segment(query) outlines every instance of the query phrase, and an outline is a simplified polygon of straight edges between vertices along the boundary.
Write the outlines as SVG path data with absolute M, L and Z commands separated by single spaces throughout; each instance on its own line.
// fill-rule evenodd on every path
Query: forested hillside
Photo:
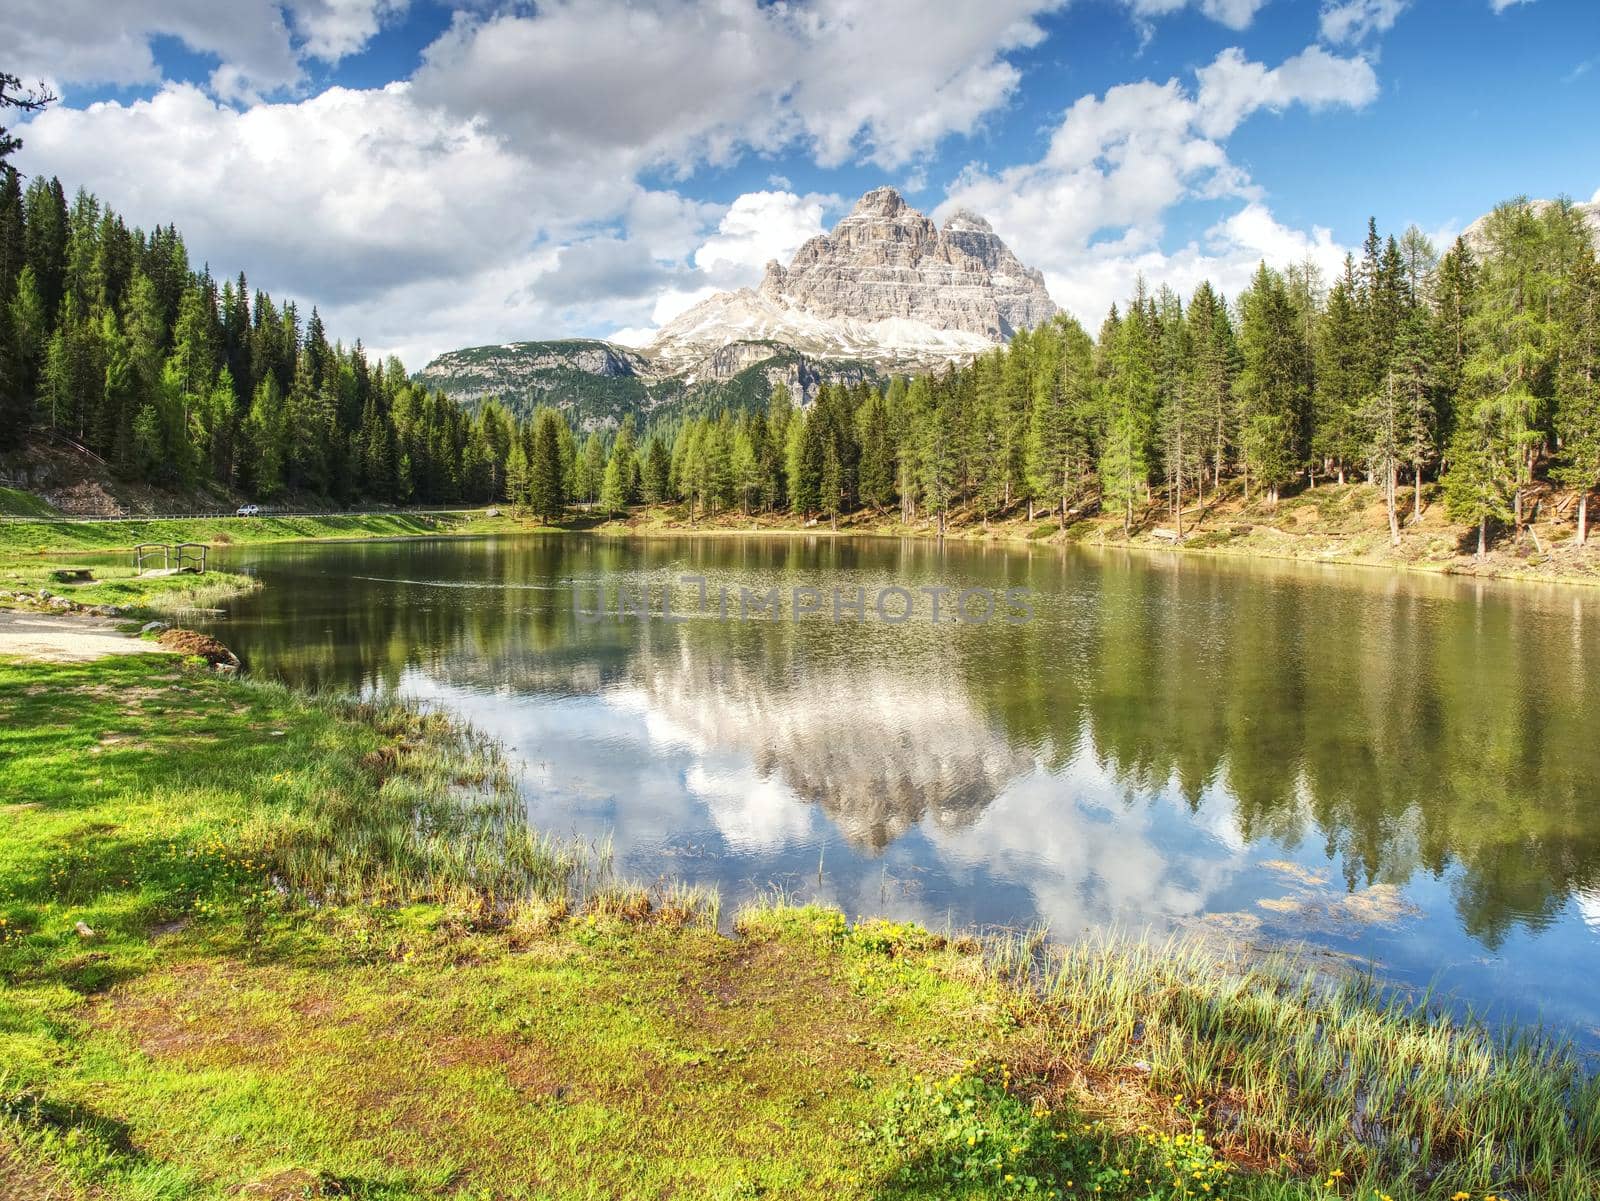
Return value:
M 250 288 L 244 273 L 219 284 L 206 267 L 195 271 L 176 228 L 132 229 L 113 211 L 82 190 L 69 204 L 59 180 L 35 178 L 23 190 L 18 174 L 5 169 L 0 193 L 0 443 L 16 444 L 33 422 L 61 431 L 104 458 L 118 475 L 181 490 L 211 480 L 266 501 L 290 489 L 344 501 L 428 502 L 495 497 L 511 434 L 504 414 L 489 406 L 471 420 L 456 405 L 410 383 L 399 361 L 371 362 L 361 346 L 330 343 L 316 309 L 303 319 L 297 308 Z
M 1587 490 L 1600 480 L 1600 278 L 1589 228 L 1569 205 L 1502 204 L 1472 245 L 1460 240 L 1441 257 L 1414 228 L 1397 240 L 1370 229 L 1363 252 L 1330 281 L 1309 266 L 1259 269 L 1246 292 L 1231 300 L 1204 283 L 1189 298 L 1130 279 L 1130 299 L 1109 314 L 1095 337 L 1062 316 L 963 367 L 878 386 L 827 384 L 804 410 L 780 388 L 765 411 L 743 402 L 579 438 L 561 413 L 544 408 L 522 420 L 491 399 L 470 412 L 410 379 L 398 360 L 372 361 L 359 343 L 331 342 L 319 316 L 191 264 L 177 228 L 140 231 L 82 190 L 69 202 L 58 180 L 23 180 L 8 168 L 0 182 L 0 441 L 14 445 L 33 424 L 56 430 L 95 451 L 122 477 L 181 490 L 212 482 L 265 502 L 289 492 L 343 502 L 519 502 L 547 516 L 578 500 L 614 510 L 638 501 L 683 500 L 695 513 L 738 507 L 833 517 L 863 506 L 940 522 L 958 504 L 987 514 L 1044 510 L 1065 519 L 1099 504 L 1129 524 L 1152 503 L 1166 506 L 1181 535 L 1184 510 L 1232 480 L 1270 506 L 1284 487 L 1360 473 L 1385 489 L 1393 535 L 1421 506 L 1423 481 L 1442 480 L 1452 514 L 1487 538 L 1499 527 L 1521 530 L 1529 484 L 1544 477 L 1581 490 L 1579 538 L 1585 533 Z
M 1133 280 L 1127 305 L 1112 309 L 1093 340 L 1075 320 L 1059 317 L 962 369 L 894 383 L 885 391 L 831 388 L 803 415 L 779 400 L 768 415 L 701 419 L 676 433 L 666 491 L 703 507 L 778 506 L 833 516 L 862 504 L 942 519 L 958 503 L 992 514 L 1022 506 L 1069 515 L 1097 504 L 1121 515 L 1126 529 L 1149 502 L 1166 508 L 1181 537 L 1184 510 L 1231 480 L 1270 508 L 1286 486 L 1359 473 L 1384 489 L 1392 538 L 1421 511 L 1424 481 L 1442 480 L 1451 515 L 1478 528 L 1480 551 L 1495 526 L 1523 529 L 1529 485 L 1543 477 L 1579 490 L 1577 540 L 1586 535 L 1588 490 L 1600 480 L 1600 272 L 1587 223 L 1570 205 L 1502 204 L 1484 224 L 1478 247 L 1459 239 L 1441 258 L 1418 230 L 1383 239 L 1371 224 L 1362 254 L 1328 282 L 1311 266 L 1258 269 L 1248 289 L 1232 303 L 1204 282 L 1189 299 Z M 659 489 L 646 471 L 645 496 Z

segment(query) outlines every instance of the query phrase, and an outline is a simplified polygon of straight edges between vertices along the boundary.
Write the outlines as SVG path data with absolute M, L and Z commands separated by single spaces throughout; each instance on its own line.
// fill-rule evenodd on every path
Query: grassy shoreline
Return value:
M 155 519 L 16 521 L 0 520 L 0 556 L 60 554 L 130 550 L 142 542 L 199 542 L 214 546 L 261 543 L 327 540 L 372 540 L 483 534 L 522 528 L 523 524 L 510 517 L 487 517 L 484 511 L 442 513 L 375 513 L 306 517 L 290 515 L 248 518 L 224 517 Z
M 1062 530 L 1056 517 L 1043 514 L 1030 521 L 1020 509 L 986 522 L 977 512 L 954 513 L 944 536 L 953 541 L 1060 548 L 1120 549 L 1225 558 L 1318 563 L 1512 581 L 1600 585 L 1600 548 L 1575 546 L 1570 522 L 1540 522 L 1520 547 L 1504 537 L 1482 562 L 1471 555 L 1471 532 L 1448 521 L 1434 487 L 1429 489 L 1420 521 L 1403 521 L 1400 547 L 1392 547 L 1380 492 L 1372 486 L 1323 484 L 1269 506 L 1245 501 L 1232 484 L 1201 513 L 1188 516 L 1182 543 L 1157 534 L 1171 519 L 1158 505 L 1141 513 L 1131 536 L 1124 535 L 1121 519 L 1100 514 L 1076 518 Z M 788 536 L 937 538 L 936 526 L 924 518 L 906 524 L 893 515 L 862 511 L 840 519 L 837 529 L 824 522 L 801 524 L 788 514 L 749 516 L 728 512 L 690 522 L 683 504 L 638 506 L 626 515 L 607 519 L 579 512 L 552 526 L 510 513 L 371 514 L 316 518 L 289 517 L 178 519 L 161 522 L 0 522 L 0 559 L 126 549 L 140 541 L 203 541 L 214 545 L 323 540 L 381 540 L 535 532 L 584 532 L 631 537 Z
M 68 666 L 0 660 L 0 748 L 9 787 L 0 815 L 0 1169 L 42 1194 L 153 1198 L 248 1196 L 650 1196 L 1251 1198 L 1589 1197 L 1600 1187 L 1600 1093 L 1574 1052 L 1542 1037 L 1516 1040 L 1377 1000 L 1356 980 L 1332 986 L 1294 967 L 1201 945 L 1045 944 L 1035 937 L 977 940 L 774 902 L 740 912 L 734 938 L 718 932 L 713 897 L 614 880 L 603 849 L 557 845 L 522 824 L 498 750 L 436 715 L 219 677 L 175 657 L 142 655 Z
M 1600 585 L 1600 546 L 1576 547 L 1571 523 L 1537 525 L 1520 548 L 1504 537 L 1482 562 L 1472 555 L 1473 532 L 1449 522 L 1435 486 L 1427 489 L 1422 518 L 1413 525 L 1403 512 L 1400 547 L 1392 547 L 1381 492 L 1367 484 L 1324 484 L 1282 499 L 1275 507 L 1244 500 L 1233 482 L 1200 514 L 1188 513 L 1182 543 L 1156 533 L 1163 529 L 1176 533 L 1168 510 L 1158 505 L 1139 512 L 1131 536 L 1124 533 L 1121 517 L 1098 513 L 1073 519 L 1063 529 L 1054 513 L 1030 519 L 1019 509 L 987 521 L 979 514 L 965 509 L 953 514 L 943 536 L 956 542 L 1152 552 L 1225 558 L 1333 564 L 1475 578 Z M 825 521 L 803 527 L 787 516 L 724 514 L 690 523 L 683 505 L 647 507 L 624 517 L 588 526 L 596 532 L 650 536 L 758 534 L 938 538 L 937 526 L 925 518 L 905 524 L 892 514 L 854 513 L 840 519 L 836 530 Z

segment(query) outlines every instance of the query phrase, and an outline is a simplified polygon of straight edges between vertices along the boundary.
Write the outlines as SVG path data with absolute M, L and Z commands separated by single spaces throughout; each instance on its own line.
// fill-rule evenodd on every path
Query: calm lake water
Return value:
M 1217 927 L 1260 941 L 1302 940 L 1373 963 L 1397 981 L 1439 987 L 1484 1012 L 1559 1023 L 1588 1038 L 1600 1023 L 1600 749 L 1596 737 L 1600 591 L 1403 576 L 1361 569 L 820 537 L 623 540 L 569 535 L 230 549 L 223 565 L 257 573 L 267 585 L 211 625 L 257 672 L 300 684 L 407 693 L 445 706 L 502 739 L 518 759 L 530 817 L 543 829 L 595 839 L 610 835 L 625 875 L 716 883 L 729 903 L 765 888 L 938 925 L 1047 923 L 1060 938 L 1085 930 Z M 1026 588 L 1031 621 L 1003 598 L 987 625 L 952 620 L 956 592 Z M 740 620 L 739 588 L 781 591 L 782 620 Z M 832 589 L 848 600 L 867 589 L 867 620 L 831 620 Z M 654 616 L 617 616 L 618 590 L 647 588 Z M 793 618 L 793 588 L 820 589 L 820 612 Z M 885 612 L 915 611 L 900 624 L 876 619 L 871 597 L 892 586 Z M 949 587 L 938 624 L 925 588 Z

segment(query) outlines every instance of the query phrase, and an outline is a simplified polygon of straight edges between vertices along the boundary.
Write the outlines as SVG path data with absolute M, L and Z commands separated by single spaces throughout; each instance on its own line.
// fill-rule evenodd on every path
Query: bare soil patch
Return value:
M 114 621 L 80 616 L 68 617 L 24 611 L 0 610 L 0 655 L 52 662 L 85 662 L 112 655 L 147 653 L 162 650 L 158 646 L 121 632 Z

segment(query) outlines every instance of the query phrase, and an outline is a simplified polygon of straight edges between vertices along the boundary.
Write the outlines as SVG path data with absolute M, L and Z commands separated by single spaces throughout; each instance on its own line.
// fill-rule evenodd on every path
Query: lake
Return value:
M 1587 1040 L 1600 1023 L 1600 758 L 1595 729 L 1600 591 L 1204 557 L 812 536 L 651 539 L 529 535 L 497 538 L 240 547 L 219 554 L 220 566 L 255 573 L 267 584 L 208 625 L 258 673 L 303 685 L 404 693 L 446 707 L 502 740 L 516 760 L 531 820 L 553 834 L 612 840 L 621 873 L 644 882 L 672 878 L 719 885 L 727 908 L 764 889 L 939 926 L 1047 924 L 1058 938 L 1085 931 L 1217 929 L 1253 942 L 1300 941 L 1368 963 L 1400 983 L 1437 987 L 1490 1015 L 1560 1023 Z

